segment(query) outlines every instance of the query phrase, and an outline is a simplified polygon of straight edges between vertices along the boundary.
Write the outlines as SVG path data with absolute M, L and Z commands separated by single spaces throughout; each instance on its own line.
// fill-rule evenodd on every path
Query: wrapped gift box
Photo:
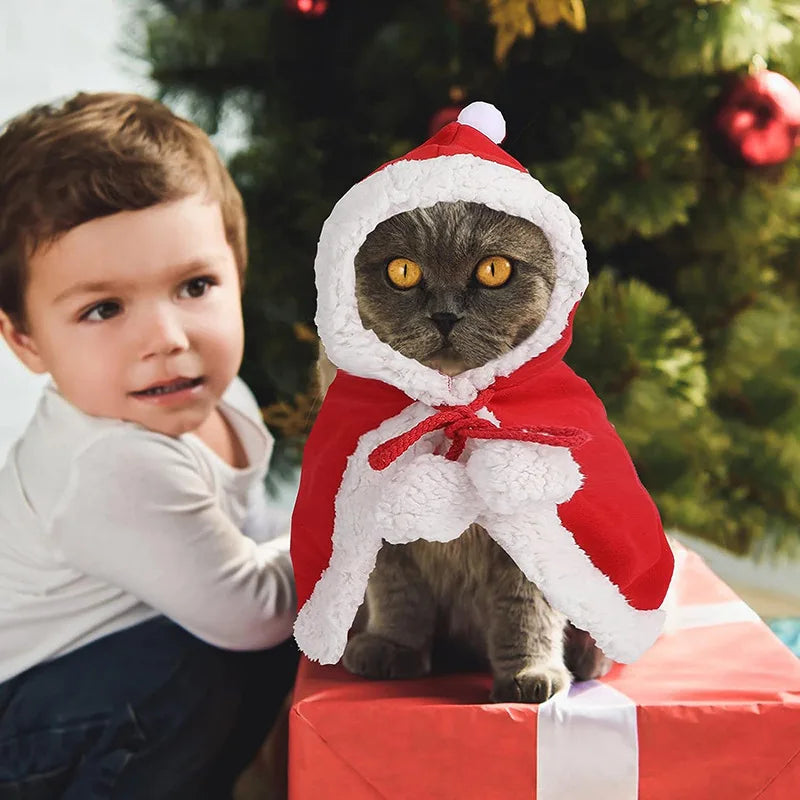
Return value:
M 668 599 L 668 624 L 658 642 L 634 665 L 616 665 L 603 680 L 580 683 L 542 705 L 487 704 L 491 681 L 489 675 L 455 675 L 408 681 L 371 682 L 350 675 L 341 668 L 301 662 L 290 719 L 289 792 L 290 800 L 518 800 L 570 800 L 587 797 L 597 800 L 800 800 L 800 662 L 738 597 L 694 554 L 676 546 L 676 574 Z

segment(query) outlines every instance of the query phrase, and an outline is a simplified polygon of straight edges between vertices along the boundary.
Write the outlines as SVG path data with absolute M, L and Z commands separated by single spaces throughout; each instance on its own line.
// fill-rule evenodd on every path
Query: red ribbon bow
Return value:
M 489 421 L 476 415 L 477 410 L 486 406 L 493 393 L 489 388 L 480 393 L 470 405 L 437 407 L 437 413 L 425 419 L 410 430 L 379 445 L 369 454 L 368 461 L 371 467 L 377 471 L 385 469 L 424 435 L 435 430 L 442 430 L 453 442 L 444 457 L 456 461 L 464 450 L 467 439 L 499 439 L 525 441 L 572 448 L 580 446 L 591 438 L 587 432 L 579 428 L 538 426 L 533 428 L 497 427 Z

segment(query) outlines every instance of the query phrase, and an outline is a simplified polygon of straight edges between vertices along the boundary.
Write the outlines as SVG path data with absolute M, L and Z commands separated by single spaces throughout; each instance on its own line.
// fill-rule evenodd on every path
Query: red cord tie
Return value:
M 579 428 L 539 426 L 530 428 L 498 427 L 487 420 L 477 416 L 475 412 L 486 405 L 493 392 L 485 389 L 470 405 L 437 407 L 437 413 L 427 418 L 405 433 L 395 437 L 376 447 L 368 457 L 369 464 L 376 472 L 385 469 L 424 435 L 436 430 L 443 430 L 452 443 L 445 456 L 449 460 L 457 460 L 463 452 L 467 439 L 496 439 L 525 441 L 571 448 L 579 447 L 591 438 L 587 432 Z

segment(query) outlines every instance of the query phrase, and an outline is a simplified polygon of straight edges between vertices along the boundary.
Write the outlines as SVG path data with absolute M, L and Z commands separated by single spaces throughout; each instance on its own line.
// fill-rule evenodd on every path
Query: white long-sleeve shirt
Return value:
M 192 433 L 173 438 L 146 430 L 137 424 L 88 416 L 69 404 L 51 384 L 45 388 L 34 418 L 0 469 L 0 681 L 99 638 L 162 613 L 204 640 L 228 649 L 255 649 L 274 645 L 291 635 L 296 603 L 287 534 L 276 536 L 262 486 L 273 444 L 253 397 L 242 381 L 236 378 L 218 406 L 241 440 L 249 466 L 240 470 L 229 465 Z

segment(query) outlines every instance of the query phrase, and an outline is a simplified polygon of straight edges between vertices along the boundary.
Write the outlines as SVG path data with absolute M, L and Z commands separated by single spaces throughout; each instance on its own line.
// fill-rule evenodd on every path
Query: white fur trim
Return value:
M 550 192 L 527 173 L 471 155 L 453 155 L 417 161 L 402 161 L 389 165 L 352 187 L 337 203 L 322 229 L 315 265 L 318 295 L 317 328 L 329 358 L 340 368 L 358 376 L 380 380 L 429 405 L 469 403 L 498 377 L 508 375 L 558 341 L 566 325 L 569 313 L 588 285 L 588 274 L 579 221 L 562 200 Z M 451 378 L 397 352 L 361 324 L 356 302 L 354 259 L 366 236 L 382 221 L 398 213 L 444 201 L 477 201 L 491 208 L 524 218 L 541 227 L 554 252 L 557 276 L 548 311 L 540 327 L 512 351 L 476 368 Z
M 562 525 L 554 505 L 516 516 L 506 515 L 487 515 L 477 520 L 512 558 L 529 580 L 536 584 L 553 607 L 565 614 L 575 626 L 590 633 L 606 656 L 617 662 L 629 663 L 639 658 L 654 642 L 662 630 L 665 619 L 665 610 L 638 610 L 629 605 L 617 586 L 595 567 L 584 551 L 578 546 L 570 532 Z
M 412 428 L 435 411 L 425 404 L 415 403 L 361 437 L 354 453 L 350 456 L 336 500 L 332 558 L 294 624 L 296 641 L 310 659 L 334 664 L 343 654 L 349 629 L 365 594 L 368 580 L 383 541 L 403 543 L 415 540 L 447 541 L 458 536 L 471 522 L 478 522 L 501 545 L 530 580 L 538 585 L 550 603 L 578 626 L 590 632 L 608 657 L 618 661 L 632 661 L 651 645 L 663 625 L 663 611 L 638 611 L 630 607 L 618 588 L 595 567 L 557 516 L 557 503 L 567 499 L 581 486 L 582 476 L 568 449 L 533 443 L 471 440 L 459 461 L 453 462 L 434 454 L 448 444 L 442 432 L 427 434 L 381 472 L 373 470 L 366 459 L 375 447 Z M 517 509 L 498 493 L 493 472 L 508 457 L 514 458 L 512 474 L 520 476 L 520 485 L 507 492 L 515 497 L 523 492 L 525 480 L 533 484 L 544 479 L 549 500 L 542 499 L 533 508 Z
M 488 408 L 482 407 L 475 412 L 475 415 L 480 418 L 491 422 L 494 426 L 499 428 L 500 426 L 499 420 L 496 417 Z
M 424 404 L 416 403 L 361 437 L 354 452 L 349 458 L 336 499 L 331 562 L 323 572 L 310 597 L 299 611 L 294 628 L 295 638 L 300 648 L 310 659 L 324 663 L 336 663 L 344 651 L 348 632 L 365 595 L 366 587 L 386 531 L 381 530 L 376 513 L 383 495 L 402 482 L 402 469 L 412 458 L 434 451 L 436 436 L 425 436 L 382 472 L 373 471 L 366 460 L 373 449 L 384 442 L 410 429 L 435 412 Z
M 501 112 L 492 104 L 482 101 L 477 101 L 468 105 L 459 113 L 457 121 L 462 124 L 467 125 L 479 131 L 496 144 L 500 144 L 504 140 L 506 133 L 506 124 Z
M 501 514 L 515 514 L 525 507 L 540 503 L 562 503 L 569 499 L 582 485 L 584 479 L 568 448 L 511 440 L 489 440 L 481 443 L 469 458 L 466 470 L 479 495 L 487 507 Z
M 445 542 L 458 538 L 482 511 L 482 504 L 475 493 L 469 476 L 463 464 L 447 460 L 439 455 L 424 453 L 407 461 L 400 479 L 390 482 L 378 503 L 375 513 L 377 524 L 387 542 L 401 544 L 424 538 L 430 541 Z

